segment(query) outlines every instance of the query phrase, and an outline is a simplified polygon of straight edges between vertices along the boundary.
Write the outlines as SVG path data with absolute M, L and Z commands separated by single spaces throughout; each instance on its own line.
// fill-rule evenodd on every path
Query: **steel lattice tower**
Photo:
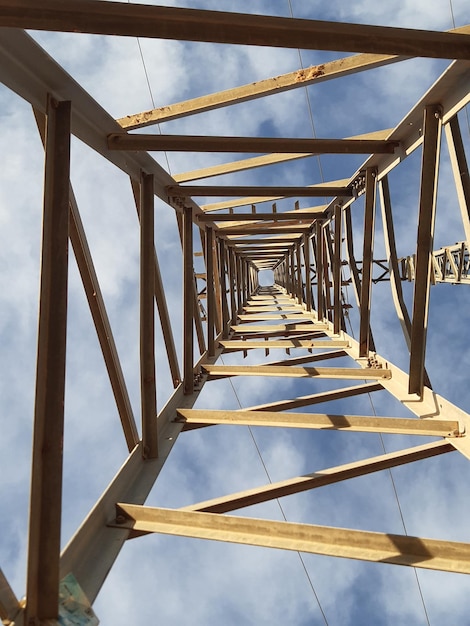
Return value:
M 433 391 L 425 366 L 430 290 L 437 283 L 469 283 L 470 183 L 459 115 L 470 99 L 470 27 L 440 32 L 83 0 L 0 0 L 0 78 L 5 85 L 32 106 L 45 150 L 44 207 L 26 602 L 18 601 L 3 573 L 0 582 L 0 615 L 6 624 L 54 624 L 65 605 L 62 583 L 77 584 L 92 604 L 127 539 L 161 533 L 470 574 L 470 543 L 234 515 L 239 509 L 455 451 L 470 458 L 469 414 Z M 353 56 L 115 120 L 21 29 L 88 33 L 313 50 L 344 50 Z M 136 129 L 389 65 L 412 57 L 432 57 L 452 61 L 443 74 L 395 128 L 342 138 L 246 137 L 140 133 Z M 209 432 L 212 425 L 242 425 L 314 431 L 389 433 L 434 437 L 432 441 L 237 492 L 172 509 L 144 505 L 179 436 Z M 123 465 L 64 550 L 60 552 L 67 310 L 68 251 L 75 256 L 109 376 L 128 452 Z M 97 275 L 70 180 L 70 147 L 72 134 L 130 178 L 140 225 L 140 345 L 141 427 L 136 423 Z M 309 394 L 279 398 L 243 409 L 202 407 L 203 392 L 216 380 L 252 377 L 308 381 Z M 181 359 L 172 332 L 173 305 L 167 299 L 155 245 L 155 197 L 175 213 L 182 247 L 171 252 L 181 258 L 183 291 Z M 365 155 L 363 165 L 333 182 L 274 186 L 253 183 L 253 173 L 311 155 Z M 398 258 L 392 202 L 394 174 L 416 153 L 421 153 L 421 172 L 417 187 L 416 249 Z M 388 283 L 409 353 L 408 367 L 400 369 L 383 354 L 371 331 L 372 291 L 377 283 Z M 436 250 L 433 242 L 442 133 L 466 239 Z M 252 153 L 260 155 L 171 177 L 148 152 Z M 378 414 L 316 412 L 324 403 L 361 397 L 371 394 Z M 165 405 L 157 407 L 155 354 L 165 355 L 174 390 Z M 247 171 L 249 184 L 193 184 L 199 180 Z M 376 210 L 380 212 L 386 259 L 373 256 Z M 389 415 L 389 397 L 408 417 Z M 413 290 L 412 307 L 407 307 L 404 283 Z M 164 340 L 156 346 L 156 316 Z M 271 286 L 259 284 L 266 273 L 273 277 Z M 215 199 L 211 204 L 197 204 L 200 197 Z M 346 287 L 353 295 L 353 303 L 346 302 Z

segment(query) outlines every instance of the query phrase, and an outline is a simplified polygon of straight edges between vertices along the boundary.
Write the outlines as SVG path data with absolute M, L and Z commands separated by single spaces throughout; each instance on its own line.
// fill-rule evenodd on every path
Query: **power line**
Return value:
M 325 626 L 330 626 L 326 616 L 311 578 L 308 571 L 301 553 L 298 550 L 297 553 L 309 585 L 317 603 L 325 624 Z M 272 480 L 253 432 L 251 426 L 247 427 L 267 478 L 270 484 L 272 484 Z M 228 378 L 240 410 L 243 408 L 239 397 L 231 378 Z M 288 521 L 281 503 L 277 497 L 276 500 L 285 523 Z M 220 356 L 222 364 L 224 364 L 222 356 Z
M 407 528 L 405 522 L 403 512 L 399 498 L 398 493 L 392 471 L 389 467 L 388 472 L 396 501 L 403 529 L 406 536 L 408 536 Z M 419 578 L 417 570 L 414 566 L 413 568 L 416 579 L 417 585 L 427 624 L 431 626 L 427 609 Z M 377 413 L 370 392 L 367 393 L 374 417 L 377 417 Z M 384 454 L 387 453 L 382 433 L 378 433 L 381 444 Z M 354 331 L 348 314 L 346 317 L 349 323 L 351 335 L 354 340 Z
M 391 469 L 388 469 L 389 474 L 398 509 L 405 535 L 408 535 L 405 522 L 395 483 Z M 309 116 L 313 137 L 316 138 L 316 132 L 312 108 L 308 88 L 304 87 L 307 103 Z M 430 626 L 430 622 L 418 575 L 416 568 L 413 568 L 416 578 L 419 593 L 428 626 Z M 321 179 L 324 183 L 324 175 L 320 155 L 316 155 Z M 374 415 L 377 416 L 370 392 L 368 393 L 369 399 Z M 301 50 L 297 48 L 301 69 L 303 69 L 303 62 Z M 378 433 L 384 453 L 386 453 L 386 451 L 382 433 Z M 291 18 L 294 18 L 294 15 L 291 0 L 287 0 L 288 2 Z M 455 22 L 452 3 L 452 0 L 449 0 L 451 9 L 453 23 L 455 29 Z M 347 317 L 351 329 L 351 333 L 354 339 L 353 327 L 348 315 Z M 467 122 L 470 131 L 470 125 L 468 115 L 468 110 L 466 110 L 467 116 Z
M 156 109 L 156 105 L 154 99 L 149 76 L 140 41 L 140 37 L 136 37 L 138 47 L 143 68 L 144 73 L 153 109 Z M 171 168 L 170 166 L 167 152 L 165 150 L 164 154 L 167 165 L 168 172 L 171 176 Z M 158 123 L 156 124 L 159 134 L 162 134 L 160 124 Z M 132 0 L 128 0 L 129 5 Z
M 310 94 L 306 85 L 304 88 L 308 110 L 309 117 L 312 131 L 313 138 L 317 137 L 315 124 L 314 121 L 311 103 Z M 321 181 L 321 182 L 325 182 L 322 164 L 321 157 L 320 155 L 316 155 Z M 304 69 L 304 65 L 301 51 L 298 47 L 297 51 L 300 65 L 301 69 Z M 289 9 L 292 20 L 294 16 L 291 0 L 288 0 Z

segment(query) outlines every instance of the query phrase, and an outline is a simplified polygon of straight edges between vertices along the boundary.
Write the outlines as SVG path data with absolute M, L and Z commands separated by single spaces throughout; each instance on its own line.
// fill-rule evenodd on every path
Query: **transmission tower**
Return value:
M 470 188 L 461 115 L 470 98 L 470 26 L 441 32 L 84 0 L 0 0 L 0 78 L 5 86 L 31 105 L 45 151 L 42 247 L 29 528 L 25 600 L 19 600 L 1 570 L 0 614 L 5 624 L 61 624 L 74 613 L 77 625 L 98 623 L 91 607 L 126 541 L 159 533 L 466 574 L 470 573 L 470 543 L 398 534 L 232 514 L 240 509 L 456 451 L 470 459 L 469 414 L 434 391 L 425 365 L 430 295 L 442 283 L 469 283 Z M 327 51 L 343 50 L 354 55 L 115 120 L 22 29 Z M 394 128 L 359 134 L 352 128 L 347 138 L 312 138 L 133 133 L 141 128 L 301 88 L 403 62 L 412 56 L 450 60 L 443 74 Z M 145 505 L 149 495 L 178 439 L 209 433 L 215 425 L 303 429 L 311 436 L 331 431 L 427 436 L 427 442 L 325 468 L 312 467 L 312 473 L 206 499 L 174 509 Z M 63 450 L 68 266 L 70 249 L 76 259 L 116 403 L 128 452 L 123 464 L 65 548 L 61 551 Z M 140 360 L 141 424 L 136 421 L 103 296 L 70 178 L 70 148 L 72 135 L 130 178 L 140 226 Z M 161 273 L 162 252 L 156 245 L 156 200 L 176 215 L 181 246 L 163 257 L 182 259 L 182 354 L 173 335 L 176 313 L 168 299 Z M 336 154 L 342 169 L 344 155 L 365 155 L 362 165 L 327 181 L 271 186 L 261 174 L 271 167 L 289 167 L 307 157 Z M 388 287 L 409 356 L 401 368 L 391 362 L 371 330 L 372 294 L 375 287 Z M 416 153 L 422 156 L 414 210 L 399 212 L 398 219 L 416 232 L 416 248 L 399 258 L 395 233 L 397 213 L 393 208 L 394 182 Z M 213 381 L 228 379 L 242 390 L 246 377 L 279 379 L 278 395 L 246 408 L 207 403 Z M 446 211 L 462 221 L 462 241 L 433 248 L 439 167 L 443 160 L 455 189 Z M 170 176 L 148 152 L 238 153 L 259 155 Z M 157 405 L 156 357 L 164 357 L 174 389 L 165 405 Z M 375 223 L 380 217 L 383 253 L 374 257 Z M 357 413 L 355 399 L 371 397 L 369 414 Z M 331 402 L 346 400 L 351 411 L 331 412 Z M 201 179 L 223 177 L 224 184 L 194 184 Z M 240 172 L 247 172 L 247 185 L 225 181 L 240 180 Z M 199 205 L 199 197 L 214 201 Z

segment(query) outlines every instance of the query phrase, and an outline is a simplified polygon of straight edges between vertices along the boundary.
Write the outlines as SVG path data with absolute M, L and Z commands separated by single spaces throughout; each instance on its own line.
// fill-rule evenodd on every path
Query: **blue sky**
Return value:
M 34 393 L 43 167 L 42 147 L 29 105 L 2 86 L 0 90 L 0 145 L 5 156 L 0 174 L 0 356 L 2 519 L 0 530 L 0 565 L 19 597 L 24 593 L 30 453 Z M 167 626 L 212 626 L 217 624 L 324 625 L 325 621 L 297 553 L 161 536 L 147 536 L 126 544 L 94 606 L 102 624 L 157 622 Z M 110 386 L 75 262 L 71 253 L 67 368 L 63 540 L 64 546 L 125 459 L 126 449 Z M 136 418 L 140 413 L 139 350 L 139 233 L 131 189 L 127 177 L 76 139 L 72 143 L 72 182 L 96 266 Z M 292 50 L 140 40 L 154 103 L 160 106 L 299 69 L 299 52 Z M 308 88 L 317 137 L 341 137 L 395 126 L 448 64 L 437 60 L 414 60 Z M 304 555 L 304 562 L 329 625 L 343 626 L 401 624 L 416 626 L 427 623 L 413 569 Z M 216 427 L 182 434 L 149 498 L 150 505 L 175 507 L 263 484 L 268 480 L 249 431 L 244 427 Z M 136 39 L 36 32 L 31 35 L 115 118 L 153 107 Z M 392 471 L 408 534 L 468 541 L 468 461 L 457 452 Z M 288 520 L 398 533 L 403 529 L 389 474 L 385 472 L 284 499 L 281 506 Z M 272 481 L 383 453 L 376 435 L 252 429 Z M 442 285 L 432 288 L 427 367 L 437 392 L 469 411 L 466 287 Z M 305 90 L 296 90 L 162 125 L 162 133 L 313 136 Z M 410 0 L 379 3 L 368 0 L 347 3 L 291 0 L 293 16 L 444 30 L 452 27 L 451 5 L 457 27 L 470 22 L 466 0 Z M 223 380 L 207 384 L 196 406 L 235 409 L 282 398 L 317 392 L 321 387 L 309 381 L 298 382 L 248 378 L 232 381 Z M 181 354 L 181 256 L 173 210 L 156 199 L 156 242 L 177 348 Z M 327 159 L 304 159 L 286 167 L 244 172 L 219 180 L 223 183 L 307 184 L 351 175 L 363 158 Z M 464 576 L 422 570 L 418 572 L 430 624 L 466 624 L 469 583 Z M 393 174 L 392 199 L 396 220 L 398 255 L 414 253 L 420 162 L 417 153 Z M 399 366 L 407 367 L 406 348 L 392 306 L 387 283 L 374 287 L 372 325 L 379 352 Z M 435 247 L 464 239 L 450 173 L 443 150 Z M 290 16 L 288 0 L 246 2 L 185 1 L 158 4 Z M 160 164 L 172 174 L 233 158 L 229 155 L 154 155 Z M 159 330 L 157 334 L 157 401 L 160 408 L 173 390 Z M 370 414 L 369 398 L 361 397 L 325 406 L 325 411 Z M 407 412 L 383 392 L 372 396 L 378 414 L 401 415 Z M 282 519 L 280 508 L 275 502 L 248 509 L 247 515 Z M 386 451 L 422 443 L 409 437 L 384 436 Z M 342 53 L 302 52 L 303 66 L 346 55 Z M 376 256 L 383 255 L 381 219 L 377 219 Z M 468 149 L 469 130 L 464 116 L 461 126 Z M 263 352 L 251 355 L 244 363 L 261 361 Z M 405 285 L 407 301 L 411 304 L 411 286 Z M 361 223 L 360 200 L 354 216 Z M 226 355 L 224 362 L 233 363 L 237 357 Z M 278 205 L 292 209 L 290 201 Z

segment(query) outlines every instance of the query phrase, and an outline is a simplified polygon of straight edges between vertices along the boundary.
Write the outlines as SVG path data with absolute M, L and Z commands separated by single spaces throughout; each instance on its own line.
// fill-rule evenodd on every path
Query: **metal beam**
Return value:
M 196 511 L 220 514 L 269 501 L 278 498 L 299 493 L 379 471 L 444 454 L 455 450 L 451 444 L 446 441 L 438 441 L 350 463 L 305 475 L 236 493 L 181 508 L 180 510 L 191 511 Z
M 263 426 L 289 428 L 300 428 L 326 430 L 337 430 L 359 432 L 419 435 L 441 437 L 452 437 L 460 435 L 461 429 L 457 420 L 448 420 L 384 417 L 380 416 L 346 415 L 340 414 L 290 413 L 274 411 L 262 411 L 246 410 L 234 411 L 195 409 L 182 409 L 177 411 L 178 418 L 188 424 L 214 424 Z
M 390 283 L 393 299 L 398 318 L 400 322 L 408 349 L 410 349 L 411 343 L 411 322 L 404 298 L 401 282 L 396 249 L 395 234 L 393 222 L 389 185 L 387 175 L 379 183 L 379 193 L 382 215 L 382 221 L 384 234 L 385 248 L 389 267 Z
M 155 274 L 154 251 L 154 197 L 153 190 L 154 186 L 153 175 L 142 173 L 141 180 L 140 209 L 140 366 L 142 433 L 142 451 L 145 458 L 157 458 L 158 451 L 155 355 L 155 319 L 154 296 Z
M 281 522 L 189 511 L 173 510 L 135 506 L 121 503 L 117 506 L 118 526 L 126 529 L 216 540 L 356 559 L 463 573 L 470 573 L 470 544 L 466 543 L 451 542 L 399 535 L 378 533 L 286 522 Z
M 231 376 L 235 375 L 240 376 L 275 376 L 295 378 L 315 378 L 348 379 L 386 379 L 391 377 L 390 370 L 386 369 L 360 368 L 306 368 L 275 366 L 244 366 L 204 365 L 203 370 L 209 375 L 209 379 Z
M 122 127 L 129 130 L 176 119 L 195 114 L 263 97 L 345 76 L 358 72 L 372 69 L 402 60 L 405 58 L 388 55 L 365 54 L 359 54 L 317 65 L 312 66 L 270 78 L 195 98 L 127 116 L 117 120 Z
M 157 253 L 155 248 L 154 255 L 155 298 L 166 351 L 174 388 L 175 388 L 181 383 L 181 375 L 179 365 L 169 313 Z M 131 178 L 130 180 L 134 196 L 137 213 L 140 221 L 140 185 Z
M 383 390 L 383 385 L 379 382 L 373 382 L 341 388 L 286 400 L 277 401 L 261 405 L 250 407 L 245 410 L 254 411 L 284 411 L 304 406 L 308 406 L 325 402 L 333 401 L 373 392 Z
M 225 352 L 229 352 L 259 348 L 280 349 L 296 349 L 329 348 L 347 347 L 350 342 L 343 340 L 306 340 L 304 341 L 292 339 L 294 340 L 287 340 L 255 341 L 251 340 L 241 341 L 234 340 L 222 341 L 218 343 L 223 347 Z
M 173 175 L 174 180 L 179 183 L 188 182 L 235 172 L 238 172 L 265 166 L 293 161 L 319 155 L 312 153 L 282 153 L 272 152 L 272 153 L 211 166 L 183 173 Z M 362 139 L 385 140 L 393 129 L 384 130 L 348 137 L 345 139 Z
M 193 393 L 194 387 L 194 377 L 193 373 L 194 361 L 193 330 L 194 304 L 194 297 L 195 293 L 194 286 L 193 253 L 193 233 L 192 208 L 185 206 L 183 210 L 183 376 L 184 392 L 188 395 Z
M 275 199 L 283 197 L 316 197 L 337 196 L 352 197 L 353 193 L 352 188 L 342 187 L 331 187 L 319 185 L 307 186 L 277 186 L 273 187 L 261 186 L 181 186 L 171 185 L 167 187 L 167 193 L 168 197 L 180 197 L 203 196 L 225 197 L 236 196 L 240 197 L 250 195 L 251 197 Z M 250 200 L 249 204 L 253 204 Z
M 470 181 L 468 165 L 458 119 L 457 114 L 444 126 L 445 130 L 450 159 L 456 187 L 458 199 L 462 217 L 466 241 L 470 243 Z
M 373 253 L 375 222 L 376 177 L 376 172 L 368 167 L 365 174 L 365 201 L 363 238 L 362 275 L 360 297 L 360 336 L 359 340 L 361 357 L 368 357 L 370 346 L 369 338 L 370 334 L 371 295 L 373 262 Z
M 91 0 L 74 0 L 64 5 L 61 0 L 42 0 L 40 8 L 34 0 L 0 0 L 0 26 L 29 29 L 144 37 L 293 48 L 336 51 L 340 48 L 349 52 L 365 52 L 454 59 L 470 59 L 470 37 L 464 34 L 444 33 L 422 30 L 300 19 L 176 8 L 109 2 L 105 4 Z
M 42 252 L 36 384 L 29 528 L 26 623 L 48 619 L 58 619 L 59 567 L 61 521 L 65 375 L 67 312 L 69 212 L 70 162 L 70 131 L 71 105 L 70 101 L 59 102 L 49 97 L 47 108 Z
M 77 264 L 86 296 L 105 363 L 129 452 L 137 445 L 139 438 L 135 420 L 110 323 L 91 253 L 72 186 L 71 184 L 69 190 L 70 213 L 69 224 L 69 237 Z M 33 109 L 42 142 L 45 143 L 46 116 L 40 111 L 34 108 Z
M 215 285 L 216 280 L 214 268 L 214 233 L 212 227 L 207 227 L 205 232 L 206 238 L 205 258 L 206 264 L 206 269 L 207 309 L 207 338 L 208 352 L 209 356 L 214 356 L 215 352 L 215 328 L 216 324 Z
M 0 568 L 0 619 L 5 624 L 13 623 L 17 614 L 21 611 L 21 606 L 2 570 Z
M 281 199 L 286 196 L 280 195 L 275 195 L 265 196 L 253 195 L 248 197 L 233 199 L 227 201 L 223 201 L 202 205 L 201 207 L 204 212 L 226 209 L 230 209 L 243 206 L 249 206 L 261 202 L 269 202 Z M 313 187 L 320 189 L 335 187 L 341 188 L 343 192 L 351 180 L 349 179 L 342 179 L 337 181 L 317 184 Z M 325 198 L 326 192 L 318 195 Z M 257 187 L 255 193 L 259 193 L 259 189 Z M 349 198 L 349 189 L 346 193 Z
M 434 231 L 441 130 L 442 125 L 441 112 L 438 105 L 432 105 L 425 108 L 424 113 L 423 132 L 424 136 L 422 162 L 416 258 L 416 278 L 414 286 L 413 311 L 411 326 L 411 336 L 409 378 L 409 393 L 423 394 L 427 326 L 431 276 L 432 267 L 431 263 Z
M 254 213 L 217 213 L 219 214 L 209 213 L 201 214 L 196 217 L 199 222 L 234 222 L 234 224 L 241 222 L 271 221 L 275 222 L 289 220 L 299 222 L 312 221 L 324 216 L 323 206 L 315 210 L 310 210 L 306 212 L 293 212 L 289 211 L 283 212 L 272 212 L 268 213 L 264 212 Z
M 130 134 L 124 133 L 113 133 L 108 136 L 108 149 L 113 150 L 173 151 L 201 152 L 260 153 L 274 152 L 281 153 L 352 154 L 393 153 L 398 146 L 397 142 L 384 140 L 364 139 L 293 138 L 279 137 L 248 137 L 226 136 L 209 136 L 137 134 Z

